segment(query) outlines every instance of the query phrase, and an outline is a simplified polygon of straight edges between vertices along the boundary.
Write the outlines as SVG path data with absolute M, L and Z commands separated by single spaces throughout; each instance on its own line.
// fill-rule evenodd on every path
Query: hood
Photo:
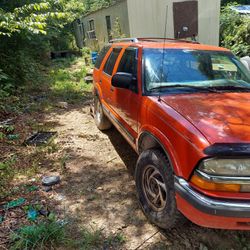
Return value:
M 250 143 L 250 93 L 201 93 L 197 94 L 185 94 L 161 97 L 165 103 L 173 108 L 197 128 L 207 139 L 211 144 L 218 143 Z

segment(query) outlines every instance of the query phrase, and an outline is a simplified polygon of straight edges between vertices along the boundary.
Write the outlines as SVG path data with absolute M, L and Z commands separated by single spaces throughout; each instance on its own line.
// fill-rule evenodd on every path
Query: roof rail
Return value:
M 170 42 L 178 42 L 191 43 L 195 43 L 199 44 L 199 42 L 195 41 L 191 41 L 180 39 L 169 38 L 153 37 L 146 37 L 144 38 L 125 38 L 113 39 L 109 41 L 110 43 L 127 42 L 131 42 L 138 43 L 140 41 L 152 42 L 156 42 L 160 40 Z
M 110 43 L 123 42 L 138 42 L 138 39 L 136 38 L 121 38 L 117 39 L 113 39 L 109 41 Z
M 156 42 L 158 41 L 156 40 L 161 40 L 169 42 L 177 42 L 192 43 L 197 43 L 197 44 L 200 42 L 194 41 L 192 39 L 192 41 L 181 39 L 170 38 L 154 37 L 146 37 L 144 38 L 136 38 L 140 41 Z

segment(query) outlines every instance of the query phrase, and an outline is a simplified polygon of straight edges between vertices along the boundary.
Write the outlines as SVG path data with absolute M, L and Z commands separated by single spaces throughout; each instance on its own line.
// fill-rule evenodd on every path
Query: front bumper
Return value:
M 231 229 L 250 229 L 250 201 L 239 201 L 220 199 L 216 199 L 206 196 L 195 190 L 190 186 L 188 182 L 181 178 L 175 176 L 175 185 L 177 204 L 179 210 L 188 218 L 195 223 L 202 226 L 209 227 Z

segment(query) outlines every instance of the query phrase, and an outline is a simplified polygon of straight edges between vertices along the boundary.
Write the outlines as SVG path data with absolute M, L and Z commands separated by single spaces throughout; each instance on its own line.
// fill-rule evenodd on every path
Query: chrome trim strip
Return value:
M 210 181 L 218 183 L 222 183 L 239 184 L 250 184 L 250 177 L 246 176 L 247 177 L 243 177 L 239 176 L 240 177 L 234 176 L 222 176 L 210 175 L 199 170 L 196 170 L 195 173 L 202 178 L 207 180 Z
M 239 201 L 235 200 L 235 201 L 230 200 L 220 199 L 211 198 L 200 193 L 192 188 L 187 181 L 179 177 L 175 177 L 175 189 L 178 194 L 189 203 L 197 209 L 198 209 L 202 212 L 213 215 L 220 216 L 228 217 L 245 218 L 250 218 L 250 201 Z

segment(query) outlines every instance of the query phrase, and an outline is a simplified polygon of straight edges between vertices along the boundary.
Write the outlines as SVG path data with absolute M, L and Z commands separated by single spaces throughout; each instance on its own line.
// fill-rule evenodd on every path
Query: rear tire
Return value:
M 136 185 L 139 202 L 142 209 L 147 218 L 154 224 L 164 229 L 168 229 L 179 226 L 185 221 L 183 216 L 178 210 L 176 205 L 174 183 L 174 176 L 172 168 L 169 161 L 166 156 L 166 155 L 161 152 L 162 151 L 155 149 L 143 151 L 139 158 L 136 166 L 135 175 Z
M 101 131 L 110 129 L 112 127 L 112 123 L 110 121 L 105 115 L 103 111 L 102 105 L 97 95 L 96 97 L 95 95 L 94 100 L 94 117 L 95 123 L 99 130 L 101 130 Z

